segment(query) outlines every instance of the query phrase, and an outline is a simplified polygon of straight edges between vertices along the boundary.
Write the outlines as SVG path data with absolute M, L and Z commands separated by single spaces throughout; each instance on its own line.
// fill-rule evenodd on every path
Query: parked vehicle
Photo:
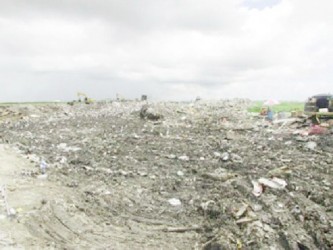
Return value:
M 323 94 L 319 95 L 316 95 L 309 98 L 308 97 L 308 101 L 305 103 L 304 110 L 305 113 L 310 113 L 333 112 L 333 95 L 329 94 Z

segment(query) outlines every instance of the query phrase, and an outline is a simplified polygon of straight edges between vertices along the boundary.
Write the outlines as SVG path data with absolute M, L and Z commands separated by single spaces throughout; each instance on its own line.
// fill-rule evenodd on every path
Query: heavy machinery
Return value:
M 305 104 L 304 109 L 305 114 L 309 116 L 316 123 L 320 123 L 321 120 L 326 120 L 333 119 L 333 95 L 329 94 L 319 94 L 321 95 L 316 95 L 308 98 L 308 100 Z
M 77 94 L 78 98 L 78 102 L 84 102 L 86 104 L 90 104 L 94 102 L 94 100 L 88 97 L 85 93 L 79 92 Z

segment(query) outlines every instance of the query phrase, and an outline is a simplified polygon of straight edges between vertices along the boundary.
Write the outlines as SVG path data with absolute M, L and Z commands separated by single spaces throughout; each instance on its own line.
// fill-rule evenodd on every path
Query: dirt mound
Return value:
M 149 105 L 161 115 L 159 120 L 140 119 L 142 104 L 138 102 L 48 107 L 44 107 L 40 116 L 29 116 L 19 121 L 4 123 L 0 126 L 3 141 L 17 147 L 22 155 L 32 161 L 30 168 L 38 172 L 41 157 L 49 164 L 47 171 L 48 179 L 43 182 L 51 191 L 51 195 L 45 196 L 41 205 L 35 209 L 35 213 L 20 213 L 17 218 L 26 217 L 24 225 L 36 240 L 36 246 L 45 246 L 46 242 L 54 247 L 116 249 L 167 249 L 171 248 L 186 249 L 330 249 L 333 243 L 332 224 L 332 149 L 329 145 L 333 134 L 315 136 L 301 135 L 297 126 L 284 123 L 271 124 L 256 116 L 250 115 L 245 111 L 249 101 L 240 100 L 231 101 L 183 103 L 158 103 Z M 30 176 L 31 181 L 37 181 L 36 176 Z

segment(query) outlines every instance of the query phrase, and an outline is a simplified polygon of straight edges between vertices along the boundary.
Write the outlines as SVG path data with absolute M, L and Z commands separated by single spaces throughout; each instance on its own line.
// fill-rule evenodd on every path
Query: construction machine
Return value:
M 86 104 L 90 104 L 94 102 L 94 100 L 88 97 L 85 93 L 79 92 L 77 94 L 78 98 L 78 102 L 84 102 Z
M 309 98 L 304 107 L 304 112 L 312 119 L 314 123 L 320 123 L 321 120 L 329 120 L 333 119 L 333 95 L 329 94 L 319 94 L 321 95 L 316 95 Z

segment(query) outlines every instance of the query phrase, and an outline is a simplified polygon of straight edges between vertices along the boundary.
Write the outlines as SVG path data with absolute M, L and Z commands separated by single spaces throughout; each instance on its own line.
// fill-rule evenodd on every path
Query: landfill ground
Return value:
M 309 123 L 306 119 L 285 117 L 272 123 L 266 121 L 263 117 L 246 112 L 251 102 L 246 100 L 223 100 L 207 102 L 201 101 L 184 103 L 168 102 L 150 103 L 144 114 L 140 113 L 143 102 L 121 102 L 85 104 L 24 105 L 0 106 L 0 185 L 1 189 L 0 214 L 0 249 L 231 249 L 333 249 L 333 192 L 332 188 L 333 148 L 333 130 L 327 125 L 323 134 L 309 135 Z M 47 163 L 46 174 L 42 174 L 40 164 L 43 159 Z

